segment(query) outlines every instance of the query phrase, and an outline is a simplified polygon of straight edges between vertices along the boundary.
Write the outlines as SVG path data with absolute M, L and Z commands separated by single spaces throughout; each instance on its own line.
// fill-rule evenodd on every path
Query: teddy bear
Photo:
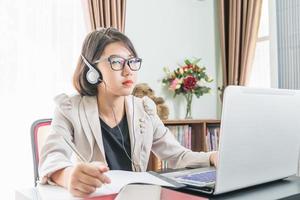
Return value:
M 155 92 L 151 89 L 147 83 L 139 83 L 141 84 L 137 84 L 133 90 L 132 95 L 142 98 L 142 97 L 147 96 L 155 102 L 157 110 L 157 113 L 161 120 L 165 120 L 168 119 L 169 114 L 169 110 L 163 98 L 161 97 L 157 97 L 155 96 Z

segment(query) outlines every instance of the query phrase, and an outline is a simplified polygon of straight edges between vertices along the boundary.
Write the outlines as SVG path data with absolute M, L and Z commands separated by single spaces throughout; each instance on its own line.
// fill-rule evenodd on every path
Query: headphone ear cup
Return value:
M 97 85 L 100 84 L 103 80 L 102 74 L 99 69 L 95 66 L 89 63 L 89 62 L 81 53 L 81 57 L 83 61 L 88 68 L 88 70 L 85 75 L 86 75 L 86 78 L 87 82 L 93 85 Z
M 102 74 L 98 69 L 94 67 L 95 68 L 89 68 L 89 69 L 86 74 L 86 78 L 89 83 L 93 85 L 97 85 L 101 83 L 102 81 Z

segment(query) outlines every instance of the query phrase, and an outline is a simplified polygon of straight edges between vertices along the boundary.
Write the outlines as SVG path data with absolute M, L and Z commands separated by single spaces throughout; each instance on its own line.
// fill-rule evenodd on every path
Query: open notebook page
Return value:
M 163 180 L 147 172 L 136 172 L 117 170 L 111 170 L 106 173 L 106 174 L 111 180 L 111 184 L 106 184 L 96 190 L 97 191 L 91 195 L 103 195 L 117 193 L 126 185 L 130 184 L 131 183 L 140 183 L 157 185 L 171 187 L 176 187 L 170 183 Z

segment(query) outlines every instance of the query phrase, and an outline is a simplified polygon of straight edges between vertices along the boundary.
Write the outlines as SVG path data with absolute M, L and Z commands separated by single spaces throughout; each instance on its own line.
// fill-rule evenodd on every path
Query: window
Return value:
M 251 75 L 249 81 L 248 86 L 259 87 L 271 87 L 271 79 L 270 56 L 270 39 L 271 41 L 270 33 L 269 24 L 270 26 L 269 9 L 269 1 L 267 0 L 263 0 L 261 15 L 258 34 L 258 38 L 257 40 L 255 53 L 253 63 Z
M 33 121 L 40 118 L 48 118 L 52 116 L 55 106 L 53 100 L 54 96 L 62 92 L 70 93 L 74 92 L 71 81 L 73 72 L 80 53 L 82 42 L 86 33 L 83 14 L 82 10 L 81 1 L 65 0 L 28 0 L 24 1 L 20 0 L 0 0 L 0 23 L 1 21 L 0 38 L 0 89 L 1 93 L 0 104 L 1 135 L 0 146 L 0 156 L 2 163 L 0 169 L 0 176 L 2 180 L 1 191 L 1 199 L 13 199 L 15 189 L 33 186 L 33 171 L 30 138 L 30 126 Z

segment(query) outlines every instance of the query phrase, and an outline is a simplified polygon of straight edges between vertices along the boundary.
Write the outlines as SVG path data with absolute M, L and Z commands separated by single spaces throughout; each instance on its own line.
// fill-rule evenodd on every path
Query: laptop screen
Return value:
M 250 88 L 238 86 L 230 86 L 225 89 L 222 110 L 219 151 L 219 163 L 216 176 L 216 181 L 215 192 L 216 194 L 230 191 L 283 178 L 295 174 L 297 169 L 300 140 L 300 92 L 297 90 Z

